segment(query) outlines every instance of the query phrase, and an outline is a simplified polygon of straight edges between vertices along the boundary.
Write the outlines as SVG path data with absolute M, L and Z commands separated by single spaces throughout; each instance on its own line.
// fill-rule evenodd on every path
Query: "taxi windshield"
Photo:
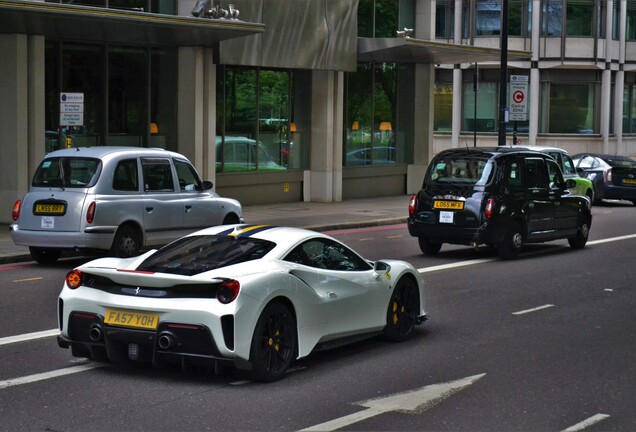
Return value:
M 460 155 L 462 156 L 445 155 L 434 159 L 429 170 L 426 182 L 428 184 L 458 184 L 470 186 L 473 185 L 485 185 L 489 182 L 492 171 L 492 162 L 487 158 L 483 157 Z

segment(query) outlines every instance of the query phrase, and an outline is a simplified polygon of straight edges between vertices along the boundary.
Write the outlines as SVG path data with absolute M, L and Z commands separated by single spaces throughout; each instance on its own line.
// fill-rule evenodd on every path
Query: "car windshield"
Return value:
M 447 155 L 436 158 L 431 164 L 426 181 L 427 184 L 443 184 L 484 185 L 488 183 L 492 169 L 492 163 L 488 158 L 462 155 L 460 156 Z
M 636 161 L 626 158 L 605 158 L 606 162 L 611 166 L 617 168 L 627 168 L 636 169 Z
M 185 275 L 190 276 L 227 266 L 261 258 L 274 248 L 275 243 L 264 240 L 246 237 L 202 235 L 185 237 L 163 247 L 143 262 L 136 270 Z
M 37 169 L 33 179 L 32 186 L 37 187 L 47 187 L 80 188 L 89 187 L 95 184 L 101 167 L 101 160 L 93 158 L 71 157 L 53 157 L 44 159 Z

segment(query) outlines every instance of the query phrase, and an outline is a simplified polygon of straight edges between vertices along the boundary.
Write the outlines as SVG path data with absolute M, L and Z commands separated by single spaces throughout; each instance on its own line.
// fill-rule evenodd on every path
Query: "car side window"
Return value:
M 586 169 L 593 168 L 595 167 L 595 158 L 591 156 L 583 156 L 578 163 L 578 167 L 581 168 Z M 596 163 L 597 166 L 599 164 L 597 163 Z
M 138 182 L 137 159 L 127 159 L 119 162 L 118 163 L 115 169 L 113 181 L 113 189 L 121 191 L 138 191 Z
M 513 189 L 518 189 L 522 188 L 523 184 L 522 182 L 521 165 L 517 160 L 513 160 L 506 164 L 505 173 L 505 183 L 508 188 Z
M 142 167 L 144 186 L 144 191 L 161 192 L 170 192 L 174 191 L 174 185 L 171 167 L 169 159 L 157 158 L 144 158 L 142 161 Z
M 563 174 L 568 175 L 576 175 L 576 171 L 573 160 L 572 160 L 570 156 L 566 155 L 563 155 Z
M 345 246 L 332 240 L 326 239 L 311 239 L 299 245 L 290 252 L 283 260 L 317 268 L 340 271 L 366 271 L 372 268 L 370 264 Z
M 531 189 L 548 189 L 548 175 L 546 171 L 545 161 L 541 158 L 527 158 L 525 162 L 525 174 L 526 188 Z
M 176 159 L 173 159 L 175 166 L 180 189 L 182 191 L 192 191 L 201 190 L 201 182 L 196 171 L 192 165 L 188 162 Z
M 554 189 L 565 188 L 565 183 L 560 169 L 556 162 L 550 160 L 546 161 L 547 165 L 548 174 L 551 181 L 550 187 Z

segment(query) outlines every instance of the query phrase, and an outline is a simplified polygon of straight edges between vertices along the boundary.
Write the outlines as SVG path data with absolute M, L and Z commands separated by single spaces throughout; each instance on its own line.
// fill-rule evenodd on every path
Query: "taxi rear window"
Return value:
M 488 183 L 492 172 L 492 163 L 488 158 L 484 158 L 473 156 L 456 156 L 448 155 L 439 157 L 433 160 L 426 180 L 427 184 L 443 184 L 448 183 L 466 185 L 484 185 Z
M 99 159 L 78 157 L 54 157 L 44 159 L 40 164 L 37 169 L 32 182 L 32 186 L 37 187 L 85 188 L 93 186 L 98 178 L 101 167 L 101 162 Z

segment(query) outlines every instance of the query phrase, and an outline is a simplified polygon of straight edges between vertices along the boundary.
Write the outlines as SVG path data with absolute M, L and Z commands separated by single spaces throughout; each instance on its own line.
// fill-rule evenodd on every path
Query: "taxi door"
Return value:
M 144 229 L 146 233 L 146 245 L 161 245 L 169 242 L 183 235 L 184 211 L 179 190 L 175 187 L 175 182 L 169 158 L 142 158 L 143 187 L 142 202 L 143 200 Z
M 527 216 L 528 234 L 528 240 L 547 238 L 554 236 L 554 217 L 556 202 L 550 194 L 549 179 L 545 160 L 540 157 L 526 157 L 525 162 L 524 174 L 526 193 L 526 199 L 524 210 Z

